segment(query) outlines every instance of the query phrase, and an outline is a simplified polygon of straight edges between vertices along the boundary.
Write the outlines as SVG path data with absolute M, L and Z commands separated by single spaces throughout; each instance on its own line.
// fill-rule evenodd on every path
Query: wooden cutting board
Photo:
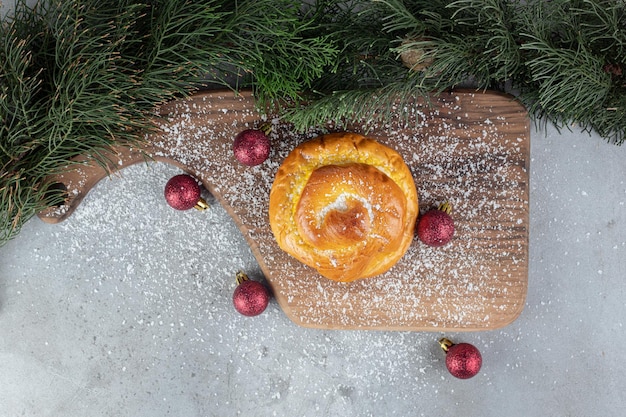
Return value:
M 356 329 L 458 331 L 487 330 L 505 326 L 517 318 L 524 306 L 528 280 L 529 154 L 529 121 L 525 108 L 510 96 L 491 92 L 453 92 L 434 97 L 429 105 L 416 104 L 409 124 L 397 120 L 384 125 L 351 126 L 340 129 L 365 133 L 400 152 L 412 171 L 418 191 L 421 213 L 447 200 L 452 204 L 457 233 L 452 243 L 440 248 L 427 247 L 416 238 L 400 262 L 385 274 L 351 283 L 339 283 L 326 279 L 280 250 L 273 237 L 268 222 L 268 201 L 273 178 L 282 161 L 296 145 L 329 129 L 297 134 L 278 118 L 272 119 L 272 153 L 267 161 L 256 167 L 243 166 L 233 158 L 232 142 L 237 132 L 262 123 L 250 93 L 235 94 L 229 90 L 203 93 L 162 107 L 159 133 L 148 135 L 145 149 L 116 149 L 111 152 L 111 164 L 106 169 L 94 163 L 72 167 L 54 179 L 67 187 L 69 196 L 66 205 L 40 213 L 41 220 L 55 224 L 69 216 L 89 190 L 109 173 L 150 158 L 174 164 L 200 180 L 230 214 L 249 243 L 279 305 L 290 319 L 302 326 L 333 329 Z

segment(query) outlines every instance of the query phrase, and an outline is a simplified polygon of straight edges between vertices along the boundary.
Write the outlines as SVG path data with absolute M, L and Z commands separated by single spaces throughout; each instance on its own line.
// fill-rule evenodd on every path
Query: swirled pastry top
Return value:
M 405 254 L 414 236 L 414 227 L 418 211 L 418 198 L 412 175 L 398 152 L 372 139 L 353 133 L 335 133 L 317 137 L 296 147 L 286 158 L 277 172 L 270 194 L 269 211 L 270 226 L 280 248 L 302 262 L 314 268 L 322 275 L 333 280 L 346 282 L 381 274 L 389 269 Z

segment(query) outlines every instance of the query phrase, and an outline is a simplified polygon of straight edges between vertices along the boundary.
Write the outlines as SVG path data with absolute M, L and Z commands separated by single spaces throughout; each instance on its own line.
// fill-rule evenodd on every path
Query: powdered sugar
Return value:
M 417 111 L 420 118 L 410 129 L 403 125 L 367 126 L 368 133 L 401 153 L 411 168 L 417 185 L 422 209 L 431 208 L 448 199 L 454 208 L 453 215 L 457 223 L 457 238 L 447 247 L 432 250 L 416 240 L 400 263 L 385 275 L 347 285 L 335 283 L 320 277 L 279 250 L 267 223 L 268 198 L 274 175 L 283 159 L 298 144 L 321 133 L 317 130 L 298 135 L 277 119 L 273 119 L 272 152 L 269 159 L 259 167 L 243 167 L 234 161 L 231 147 L 232 139 L 238 130 L 255 126 L 259 119 L 253 111 L 240 108 L 233 120 L 222 120 L 221 115 L 232 114 L 235 110 L 224 112 L 208 102 L 193 108 L 187 103 L 180 104 L 170 113 L 171 121 L 161 127 L 164 134 L 154 139 L 160 150 L 156 156 L 178 161 L 199 176 L 236 218 L 287 314 L 302 325 L 359 328 L 484 328 L 513 319 L 521 309 L 525 295 L 527 274 L 527 174 L 526 169 L 527 125 L 523 116 L 477 118 L 475 113 L 465 117 L 468 108 L 484 105 L 484 101 L 477 99 L 478 104 L 472 104 L 473 95 L 464 95 L 463 102 L 442 100 L 432 112 Z M 509 126 L 512 117 L 515 121 L 516 131 Z
M 268 224 L 268 202 L 274 176 L 284 158 L 299 144 L 326 131 L 320 128 L 300 135 L 276 118 L 272 119 L 272 149 L 269 159 L 259 166 L 249 167 L 238 163 L 233 156 L 232 140 L 241 130 L 257 126 L 262 121 L 248 97 L 232 97 L 210 94 L 165 106 L 167 118 L 159 122 L 159 133 L 147 138 L 154 146 L 148 151 L 153 158 L 171 161 L 197 177 L 234 218 L 243 233 L 286 314 L 298 324 L 317 327 L 349 328 L 431 329 L 442 328 L 478 329 L 504 325 L 514 319 L 521 310 L 525 296 L 527 276 L 528 206 L 528 127 L 525 114 L 516 103 L 500 98 L 498 105 L 505 118 L 492 115 L 493 97 L 469 94 L 442 96 L 427 113 L 426 107 L 416 107 L 416 119 L 379 126 L 374 122 L 341 128 L 363 132 L 396 150 L 403 156 L 414 177 L 422 210 L 430 209 L 447 200 L 451 203 L 457 231 L 454 240 L 444 247 L 433 250 L 415 239 L 405 256 L 387 273 L 347 285 L 328 280 L 289 256 L 278 248 Z M 345 298 L 351 300 L 349 307 L 344 302 Z
M 322 210 L 317 214 L 318 220 L 318 227 L 322 224 L 328 213 L 332 211 L 344 211 L 348 210 L 348 200 L 352 199 L 360 202 L 362 206 L 366 209 L 370 220 L 374 219 L 374 209 L 369 201 L 364 197 L 360 195 L 352 193 L 342 192 L 344 193 L 339 194 L 336 199 L 329 204 L 322 208 Z

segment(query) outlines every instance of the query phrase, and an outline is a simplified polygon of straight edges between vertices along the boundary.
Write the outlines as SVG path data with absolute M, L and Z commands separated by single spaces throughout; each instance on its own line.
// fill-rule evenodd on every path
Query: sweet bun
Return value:
M 418 211 L 418 197 L 411 173 L 398 152 L 373 140 L 354 133 L 335 133 L 317 137 L 296 147 L 286 158 L 277 172 L 270 194 L 269 209 L 270 226 L 280 248 L 305 264 L 314 268 L 322 275 L 332 280 L 346 282 L 381 274 L 389 269 L 405 254 L 414 236 L 414 227 Z

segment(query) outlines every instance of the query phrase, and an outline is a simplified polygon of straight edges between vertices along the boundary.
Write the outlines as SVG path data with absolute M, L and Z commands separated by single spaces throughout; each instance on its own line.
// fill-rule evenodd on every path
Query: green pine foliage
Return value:
M 517 96 L 535 119 L 554 122 L 558 127 L 574 125 L 598 133 L 611 143 L 620 144 L 626 140 L 626 2 L 619 0 L 322 0 L 297 1 L 293 0 L 45 0 L 30 8 L 24 0 L 17 0 L 15 13 L 1 21 L 0 32 L 0 246 L 17 233 L 24 222 L 43 209 L 62 203 L 65 193 L 48 179 L 80 156 L 90 156 L 103 164 L 106 150 L 115 145 L 134 145 L 155 127 L 155 106 L 208 86 L 253 89 L 260 110 L 271 109 L 302 130 L 327 123 L 384 121 L 395 115 L 409 117 L 414 100 L 459 87 L 507 91 Z
M 515 94 L 537 120 L 549 120 L 558 126 L 575 125 L 595 131 L 612 143 L 621 144 L 626 138 L 626 2 L 619 0 L 528 0 L 524 2 L 509 0 L 375 0 L 367 2 L 345 2 L 340 9 L 350 11 L 345 13 L 330 12 L 322 25 L 328 35 L 337 34 L 335 41 L 342 47 L 337 65 L 314 83 L 309 105 L 292 110 L 288 117 L 301 129 L 326 119 L 385 120 L 389 115 L 390 101 L 396 102 L 395 113 L 409 107 L 415 98 L 460 87 L 500 90 Z M 410 51 L 419 52 L 421 59 L 413 64 L 414 70 L 409 70 L 401 63 L 400 55 Z M 337 2 L 326 2 L 329 8 L 337 8 Z
M 49 182 L 50 176 L 69 164 L 78 156 L 90 156 L 102 163 L 106 162 L 104 151 L 114 145 L 138 143 L 146 132 L 154 128 L 155 106 L 182 97 L 203 86 L 203 79 L 225 86 L 235 79 L 239 88 L 253 88 L 259 103 L 282 103 L 284 99 L 298 101 L 313 79 L 334 62 L 337 51 L 325 37 L 313 35 L 315 22 L 302 14 L 300 2 L 288 0 L 191 1 L 187 0 L 47 0 L 30 7 L 22 0 L 18 0 L 14 14 L 2 20 L 0 31 L 0 245 L 12 238 L 26 221 L 45 208 L 62 203 L 64 190 Z

